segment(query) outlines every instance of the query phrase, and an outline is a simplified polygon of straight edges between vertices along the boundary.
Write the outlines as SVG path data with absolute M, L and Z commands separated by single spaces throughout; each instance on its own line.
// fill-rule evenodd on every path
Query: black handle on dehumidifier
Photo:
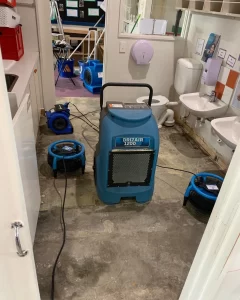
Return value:
M 101 89 L 100 96 L 100 106 L 102 111 L 103 105 L 103 93 L 105 88 L 108 87 L 144 87 L 148 88 L 150 92 L 149 95 L 149 100 L 148 105 L 151 107 L 153 95 L 153 90 L 152 86 L 148 84 L 134 83 L 118 83 L 111 82 L 104 84 Z

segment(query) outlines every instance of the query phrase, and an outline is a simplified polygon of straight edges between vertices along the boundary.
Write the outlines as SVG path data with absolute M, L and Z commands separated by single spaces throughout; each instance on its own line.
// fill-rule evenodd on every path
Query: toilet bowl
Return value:
M 203 66 L 201 62 L 191 58 L 181 58 L 177 60 L 177 64 L 174 82 L 174 87 L 176 92 L 178 96 L 188 93 L 193 93 L 197 91 L 198 84 L 201 76 Z M 153 96 L 152 107 L 152 112 L 155 117 L 158 124 L 159 128 L 164 124 L 166 126 L 174 126 L 175 122 L 174 117 L 174 112 L 171 108 L 174 106 L 178 105 L 178 102 L 171 102 L 165 97 L 161 95 Z M 148 97 L 141 97 L 136 100 L 138 104 L 139 103 L 148 103 Z
M 172 102 L 170 103 L 168 99 L 163 96 L 159 95 L 157 96 L 153 96 L 152 104 L 151 106 L 153 114 L 158 124 L 159 128 L 164 124 L 166 126 L 174 126 L 175 122 L 174 118 L 174 114 L 173 110 L 167 108 L 170 106 L 178 105 L 178 103 L 176 102 Z M 143 103 L 148 104 L 149 98 L 147 97 L 141 97 L 137 99 L 137 103 Z

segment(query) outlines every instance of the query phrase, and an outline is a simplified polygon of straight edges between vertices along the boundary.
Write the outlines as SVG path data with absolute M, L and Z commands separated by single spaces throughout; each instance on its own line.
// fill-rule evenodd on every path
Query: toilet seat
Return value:
M 166 97 L 161 95 L 156 95 L 158 96 L 153 96 L 152 101 L 152 106 L 166 105 L 169 101 Z M 137 102 L 140 103 L 148 103 L 149 99 L 146 95 L 145 97 L 141 97 L 137 99 Z
M 158 96 L 153 96 L 152 100 L 152 104 L 151 106 L 154 117 L 155 116 L 157 123 L 160 118 L 162 114 L 164 114 L 165 111 L 166 113 L 167 107 L 168 102 L 169 104 L 169 100 L 165 97 L 161 95 L 156 95 Z M 137 103 L 143 103 L 148 104 L 149 98 L 150 97 L 145 96 L 137 99 Z

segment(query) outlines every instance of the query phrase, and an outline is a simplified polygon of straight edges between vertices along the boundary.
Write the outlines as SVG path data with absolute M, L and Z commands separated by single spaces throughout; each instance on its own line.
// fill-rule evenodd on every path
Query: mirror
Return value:
M 157 34 L 155 31 L 155 34 L 166 35 L 173 35 L 177 12 L 176 7 L 176 0 L 121 0 L 121 15 L 122 15 L 120 27 L 120 33 L 135 34 L 154 34 L 154 30 L 151 30 L 151 21 L 147 21 L 143 26 L 141 23 L 145 19 L 165 20 L 165 22 L 158 22 L 159 26 L 163 26 Z M 181 34 L 184 17 L 185 12 L 183 12 L 180 22 L 178 33 L 180 36 Z

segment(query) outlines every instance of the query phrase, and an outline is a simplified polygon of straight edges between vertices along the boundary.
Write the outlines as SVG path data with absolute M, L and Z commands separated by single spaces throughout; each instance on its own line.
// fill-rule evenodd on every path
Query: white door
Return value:
M 28 219 L 32 242 L 33 243 L 34 241 L 37 224 L 40 205 L 41 200 L 40 195 L 40 191 L 38 171 L 36 152 L 35 141 L 35 137 L 33 121 L 32 106 L 32 102 L 29 94 L 26 94 L 13 120 L 13 125 L 20 169 L 22 182 L 23 187 Z M 38 129 L 38 122 L 36 126 Z M 37 109 L 35 113 L 38 113 Z
M 10 108 L 6 87 L 1 52 L 0 55 L 0 93 L 1 115 L 0 138 L 0 156 L 1 160 L 0 167 L 0 254 L 0 299 L 7 300 L 39 300 L 40 298 L 36 273 L 31 237 L 23 188 L 18 157 Z M 10 227 L 16 221 L 24 227 L 16 229 Z

